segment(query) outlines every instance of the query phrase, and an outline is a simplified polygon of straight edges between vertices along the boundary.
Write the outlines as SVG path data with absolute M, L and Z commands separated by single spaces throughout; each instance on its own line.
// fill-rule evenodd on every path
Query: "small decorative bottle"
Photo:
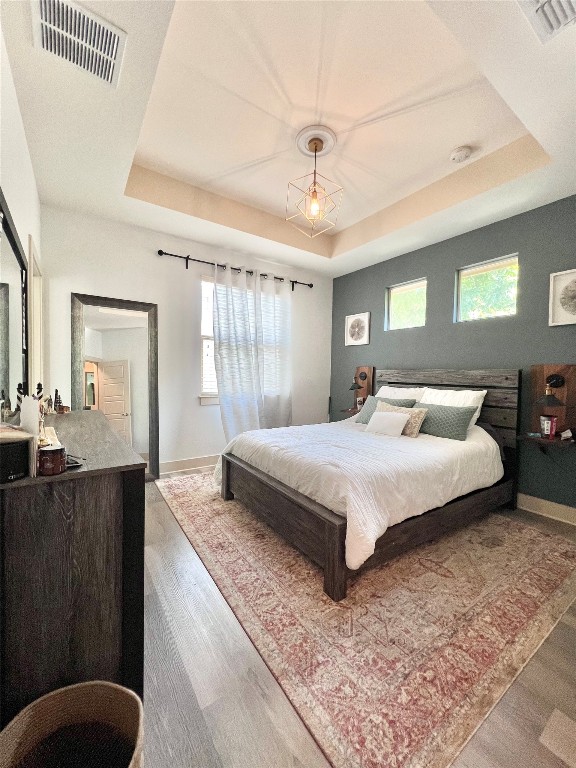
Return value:
M 17 404 L 16 411 L 21 411 L 22 399 L 24 395 L 24 388 L 22 383 L 18 383 L 17 388 Z

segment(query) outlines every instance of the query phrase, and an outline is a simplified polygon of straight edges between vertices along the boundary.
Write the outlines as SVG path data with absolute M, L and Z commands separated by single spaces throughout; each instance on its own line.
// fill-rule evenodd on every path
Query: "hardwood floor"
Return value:
M 154 768 L 326 768 L 330 766 L 219 592 L 153 483 L 147 484 L 145 603 L 145 765 Z M 575 602 L 451 766 L 455 768 L 576 768 L 576 606 Z M 576 541 L 576 528 L 519 511 L 510 514 Z
M 329 765 L 219 592 L 154 485 L 149 483 L 147 490 L 145 597 L 146 634 L 145 639 L 145 763 L 155 768 L 325 768 Z

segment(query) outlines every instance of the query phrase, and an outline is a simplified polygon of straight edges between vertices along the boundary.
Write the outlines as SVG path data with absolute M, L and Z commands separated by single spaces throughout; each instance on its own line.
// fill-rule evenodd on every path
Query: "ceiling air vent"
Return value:
M 562 29 L 576 21 L 576 0 L 518 0 L 521 7 L 542 43 L 547 42 L 559 33 Z
M 71 2 L 60 0 L 31 0 L 34 39 L 35 45 L 76 65 L 111 85 L 117 86 L 126 37 L 126 33 L 95 14 Z

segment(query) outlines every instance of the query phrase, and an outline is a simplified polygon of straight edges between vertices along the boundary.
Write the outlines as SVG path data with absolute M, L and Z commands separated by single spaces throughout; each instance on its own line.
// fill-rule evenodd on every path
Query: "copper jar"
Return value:
M 38 475 L 47 476 L 60 474 L 66 470 L 66 450 L 64 446 L 46 446 L 38 450 Z

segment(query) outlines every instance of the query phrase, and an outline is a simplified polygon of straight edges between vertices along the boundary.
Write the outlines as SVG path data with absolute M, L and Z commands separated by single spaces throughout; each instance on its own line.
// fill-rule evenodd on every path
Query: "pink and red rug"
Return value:
M 549 535 L 498 514 L 355 578 L 345 601 L 335 604 L 323 593 L 321 572 L 237 502 L 223 502 L 210 475 L 194 475 L 158 481 L 158 485 L 175 516 L 242 625 L 334 768 L 446 768 L 576 597 L 576 546 L 560 537 Z

